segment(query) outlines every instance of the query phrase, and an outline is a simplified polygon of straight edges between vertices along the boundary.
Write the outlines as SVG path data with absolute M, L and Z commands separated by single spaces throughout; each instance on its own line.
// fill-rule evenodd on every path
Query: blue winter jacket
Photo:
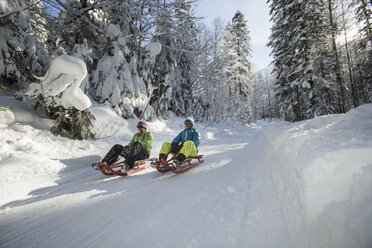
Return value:
M 200 143 L 200 135 L 198 131 L 193 128 L 189 129 L 186 129 L 182 131 L 176 136 L 172 142 L 173 143 L 177 143 L 184 142 L 190 140 L 194 143 L 197 148 Z

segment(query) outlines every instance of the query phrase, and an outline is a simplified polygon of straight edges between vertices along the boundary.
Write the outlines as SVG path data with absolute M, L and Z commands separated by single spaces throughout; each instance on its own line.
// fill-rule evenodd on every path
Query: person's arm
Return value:
M 132 148 L 133 144 L 136 142 L 137 138 L 136 139 L 137 134 L 138 133 L 134 134 L 134 135 L 131 140 L 127 146 L 128 147 Z
M 182 141 L 182 136 L 181 138 L 182 132 L 181 132 L 173 139 L 172 143 L 178 143 Z
M 200 134 L 199 132 L 195 130 L 192 141 L 193 141 L 196 147 L 198 147 L 198 146 L 200 143 Z
M 151 132 L 146 132 L 145 134 L 145 138 L 142 142 L 144 146 L 145 146 L 149 153 L 151 152 L 153 140 L 153 136 Z

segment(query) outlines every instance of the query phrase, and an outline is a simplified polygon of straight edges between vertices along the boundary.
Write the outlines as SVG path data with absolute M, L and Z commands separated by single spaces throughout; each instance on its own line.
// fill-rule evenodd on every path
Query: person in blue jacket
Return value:
M 176 157 L 169 165 L 175 169 L 178 168 L 181 163 L 187 158 L 193 156 L 197 156 L 197 148 L 200 143 L 200 135 L 198 131 L 194 127 L 194 121 L 192 117 L 189 117 L 184 121 L 185 129 L 178 134 L 173 140 L 172 143 L 168 142 L 163 142 L 160 152 L 159 156 L 159 160 L 163 159 L 165 160 L 167 159 L 166 155 L 170 153 L 173 154 L 178 154 Z

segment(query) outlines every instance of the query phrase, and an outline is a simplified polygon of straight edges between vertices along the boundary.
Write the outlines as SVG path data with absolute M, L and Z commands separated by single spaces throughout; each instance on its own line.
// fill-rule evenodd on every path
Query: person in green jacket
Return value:
M 106 162 L 107 164 L 111 164 L 117 160 L 119 156 L 123 156 L 125 159 L 124 164 L 122 167 L 122 172 L 126 172 L 134 166 L 135 161 L 145 159 L 149 157 L 151 153 L 152 145 L 153 141 L 153 137 L 152 133 L 147 130 L 147 123 L 144 121 L 139 121 L 137 124 L 138 133 L 134 134 L 134 135 L 128 145 L 124 146 L 118 144 L 114 145 L 102 160 L 101 163 Z M 96 163 L 92 164 L 92 168 L 97 168 Z

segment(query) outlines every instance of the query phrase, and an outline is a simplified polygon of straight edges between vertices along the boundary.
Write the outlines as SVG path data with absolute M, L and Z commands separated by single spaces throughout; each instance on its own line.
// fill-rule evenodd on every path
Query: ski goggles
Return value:
M 185 121 L 184 124 L 187 125 L 192 124 L 192 122 L 190 121 Z
M 137 128 L 146 128 L 142 125 L 137 125 Z

